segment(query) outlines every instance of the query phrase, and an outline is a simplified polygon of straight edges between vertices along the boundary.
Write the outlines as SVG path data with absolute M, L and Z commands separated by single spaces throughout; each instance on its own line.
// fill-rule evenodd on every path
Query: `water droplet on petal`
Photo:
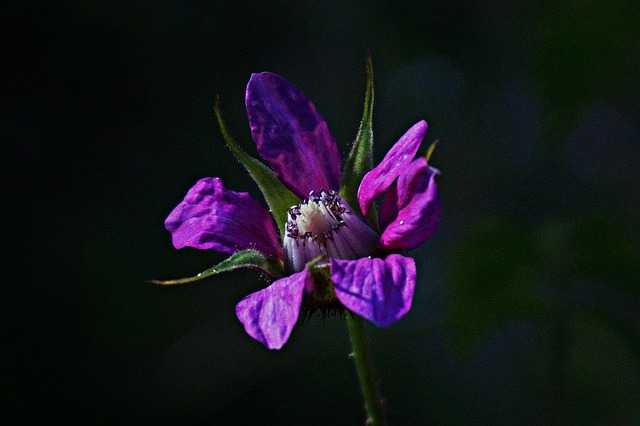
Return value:
M 405 224 L 404 223 L 404 221 L 402 220 L 398 223 L 401 225 Z

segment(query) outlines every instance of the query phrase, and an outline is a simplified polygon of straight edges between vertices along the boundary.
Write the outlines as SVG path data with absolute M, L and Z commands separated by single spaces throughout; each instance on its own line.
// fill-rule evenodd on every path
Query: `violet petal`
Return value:
M 419 246 L 436 232 L 440 219 L 441 205 L 435 177 L 439 172 L 429 166 L 424 158 L 418 158 L 409 165 L 399 177 L 397 183 L 387 195 L 380 208 L 380 223 L 385 224 L 380 239 L 381 247 L 388 251 L 401 250 L 411 250 Z M 397 212 L 396 217 L 391 216 L 393 211 Z
M 380 205 L 378 213 L 379 229 L 384 231 L 392 221 L 393 222 L 397 216 L 398 212 L 398 206 L 397 181 L 392 184 L 392 185 L 384 197 L 383 201 Z
M 346 308 L 382 327 L 386 327 L 404 316 L 411 306 L 416 278 L 416 271 L 414 259 L 395 254 L 391 254 L 384 260 L 377 258 L 363 258 L 356 260 L 346 260 L 330 259 L 331 265 L 331 277 L 337 297 Z
M 427 130 L 427 124 L 423 119 L 410 128 L 394 145 L 385 156 L 378 166 L 377 166 L 364 176 L 358 190 L 358 199 L 360 208 L 364 216 L 366 216 L 374 202 L 378 198 L 390 187 L 403 170 L 414 158 Z
M 224 187 L 221 178 L 202 178 L 190 189 L 182 202 L 170 213 L 165 222 L 165 226 L 172 236 L 173 245 L 178 249 L 188 246 L 200 249 L 212 249 L 219 252 L 231 254 L 239 250 L 255 249 L 265 254 L 283 259 L 283 253 L 273 221 L 265 208 L 247 193 L 229 190 Z
M 247 296 L 236 305 L 236 315 L 243 325 L 247 333 L 256 340 L 262 343 L 270 349 L 280 349 L 287 341 L 298 319 L 305 285 L 312 285 L 312 279 L 308 269 L 280 279 L 274 282 L 268 287 Z
M 288 81 L 277 75 L 267 72 L 253 74 L 247 86 L 246 97 L 246 106 L 252 135 L 260 154 L 269 164 L 278 178 L 300 198 L 306 198 L 311 190 L 335 190 L 339 189 L 340 171 L 340 156 L 334 139 L 329 130 L 325 121 L 318 113 L 309 99 Z

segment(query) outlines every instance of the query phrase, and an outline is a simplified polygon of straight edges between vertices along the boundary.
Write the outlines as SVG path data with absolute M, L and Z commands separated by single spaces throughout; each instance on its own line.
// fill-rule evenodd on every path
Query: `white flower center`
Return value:
M 320 255 L 342 259 L 357 259 L 371 254 L 371 250 L 378 237 L 376 233 L 354 213 L 350 209 L 348 205 L 339 197 L 335 191 L 326 192 L 322 191 L 316 196 L 312 190 L 307 199 L 289 209 L 289 219 L 286 224 L 286 234 L 284 240 L 284 248 L 288 267 L 294 272 L 302 270 L 308 262 Z
M 313 235 L 319 235 L 332 230 L 339 222 L 325 203 L 314 200 L 314 201 L 301 204 L 299 208 L 299 216 L 297 220 L 297 224 L 299 231 L 303 234 L 311 233 Z

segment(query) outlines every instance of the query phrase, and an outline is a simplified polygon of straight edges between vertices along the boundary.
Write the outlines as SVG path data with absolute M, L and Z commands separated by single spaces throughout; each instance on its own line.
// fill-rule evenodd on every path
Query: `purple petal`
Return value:
M 307 269 L 287 277 L 277 280 L 268 287 L 264 289 L 249 295 L 239 302 L 236 307 L 236 315 L 243 325 L 247 333 L 253 338 L 262 343 L 270 349 L 280 349 L 287 341 L 298 319 L 305 285 L 313 286 L 311 276 Z
M 246 106 L 252 135 L 260 154 L 269 164 L 279 179 L 300 198 L 306 198 L 311 190 L 335 190 L 339 189 L 340 171 L 340 157 L 335 141 L 324 120 L 317 112 L 310 100 L 288 81 L 272 73 L 264 72 L 259 74 L 252 74 L 246 93 Z
M 212 249 L 219 252 L 231 254 L 239 250 L 252 248 L 269 255 L 283 259 L 282 248 L 272 219 L 265 208 L 247 193 L 227 190 L 219 178 L 202 178 L 190 189 L 182 202 L 170 213 L 165 222 L 165 227 L 172 235 L 173 245 L 178 249 L 188 246 L 200 249 Z
M 397 182 L 388 193 L 380 208 L 379 214 L 382 232 L 380 243 L 385 250 L 410 250 L 416 248 L 435 233 L 438 227 L 440 219 L 441 205 L 435 177 L 439 172 L 429 166 L 424 158 L 418 158 L 409 165 L 404 173 L 400 175 Z
M 404 316 L 411 306 L 416 278 L 416 271 L 414 259 L 395 254 L 391 254 L 384 260 L 377 258 L 364 258 L 357 260 L 345 260 L 331 259 L 331 277 L 337 297 L 346 308 L 382 327 L 387 326 Z
M 380 230 L 385 230 L 391 222 L 392 222 L 396 219 L 398 212 L 397 199 L 398 201 L 397 186 L 397 182 L 394 182 L 389 190 L 385 196 L 383 201 L 380 205 L 378 213 L 379 227 Z
M 361 211 L 366 216 L 374 202 L 378 198 L 390 187 L 403 170 L 414 158 L 427 130 L 427 124 L 423 119 L 410 128 L 389 151 L 379 165 L 366 174 L 361 182 L 358 192 L 358 199 Z

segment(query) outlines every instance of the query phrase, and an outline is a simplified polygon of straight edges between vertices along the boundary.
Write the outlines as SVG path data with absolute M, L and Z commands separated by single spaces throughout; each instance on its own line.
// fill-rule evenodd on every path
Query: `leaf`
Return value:
M 372 119 L 374 95 L 372 62 L 370 54 L 367 54 L 366 75 L 367 79 L 366 86 L 363 117 L 355 140 L 345 165 L 341 185 L 340 194 L 352 207 L 358 205 L 357 198 L 357 192 L 361 181 L 365 174 L 371 170 L 373 166 L 372 156 L 373 142 Z M 375 212 L 369 217 L 375 219 L 376 215 Z
M 280 182 L 272 171 L 262 163 L 244 152 L 235 142 L 232 138 L 222 118 L 221 112 L 220 99 L 216 97 L 215 112 L 220 129 L 227 146 L 249 173 L 260 189 L 271 212 L 275 220 L 282 237 L 285 235 L 285 225 L 288 219 L 287 214 L 289 208 L 294 205 L 300 202 L 299 198 L 288 189 L 284 184 Z
M 255 250 L 245 250 L 237 252 L 217 265 L 198 274 L 192 277 L 170 280 L 150 280 L 149 282 L 153 284 L 164 285 L 172 285 L 183 284 L 198 281 L 219 273 L 231 271 L 242 268 L 257 269 L 263 272 L 273 278 L 277 278 L 283 276 L 284 270 L 284 266 L 282 261 L 276 258 L 264 254 Z

